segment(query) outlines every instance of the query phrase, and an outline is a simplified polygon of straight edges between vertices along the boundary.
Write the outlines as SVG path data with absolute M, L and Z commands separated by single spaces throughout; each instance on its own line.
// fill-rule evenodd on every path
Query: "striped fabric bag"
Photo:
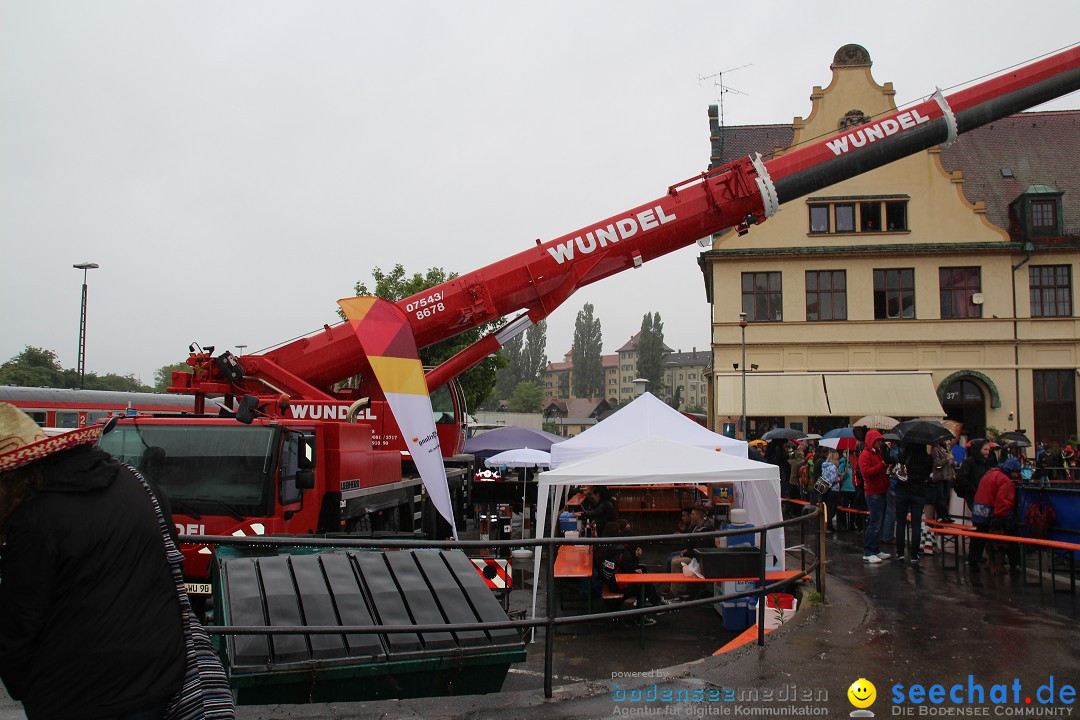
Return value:
M 131 466 L 127 466 L 146 491 L 152 501 L 166 545 L 167 557 L 177 588 L 186 639 L 186 668 L 182 686 L 169 702 L 165 712 L 165 720 L 233 720 L 235 716 L 235 706 L 230 686 L 222 664 L 214 650 L 207 633 L 193 612 L 184 584 L 182 572 L 182 555 L 173 540 L 154 492 L 141 474 Z

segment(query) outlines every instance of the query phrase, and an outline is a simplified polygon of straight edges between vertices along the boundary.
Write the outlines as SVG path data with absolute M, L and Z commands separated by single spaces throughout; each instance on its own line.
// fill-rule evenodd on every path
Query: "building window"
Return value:
M 834 202 L 816 202 L 808 204 L 809 216 L 809 234 L 817 234 L 877 233 L 882 231 L 895 232 L 908 231 L 907 216 L 908 196 L 891 195 L 847 199 L 838 199 Z M 828 198 L 810 198 L 820 201 Z
M 806 321 L 841 320 L 846 320 L 846 271 L 840 270 L 827 270 L 823 271 L 806 271 Z
M 881 202 L 862 202 L 860 205 L 860 232 L 878 232 L 882 230 L 881 215 Z
M 1035 436 L 1048 441 L 1064 444 L 1076 434 L 1076 369 L 1062 369 L 1060 370 L 1033 370 L 1033 391 L 1035 430 Z
M 885 201 L 886 225 L 886 229 L 891 232 L 908 230 L 907 222 L 906 201 Z
M 855 231 L 855 215 L 854 204 L 837 204 L 835 207 L 835 221 L 837 233 L 850 233 Z
M 742 307 L 749 321 L 759 322 L 782 321 L 782 305 L 781 272 L 761 272 L 759 273 L 742 273 Z
M 914 268 L 888 269 L 874 270 L 874 319 L 911 319 L 915 317 Z
M 977 267 L 939 267 L 940 318 L 948 319 L 982 318 L 982 305 L 974 303 L 974 296 L 981 293 L 981 268 Z
M 1071 302 L 1071 280 L 1070 265 L 1047 265 L 1045 266 L 1030 266 L 1029 273 L 1031 317 L 1068 317 L 1072 315 Z
M 1030 202 L 1031 221 L 1032 231 L 1051 232 L 1055 231 L 1057 226 L 1056 213 L 1056 202 L 1052 200 L 1034 200 Z

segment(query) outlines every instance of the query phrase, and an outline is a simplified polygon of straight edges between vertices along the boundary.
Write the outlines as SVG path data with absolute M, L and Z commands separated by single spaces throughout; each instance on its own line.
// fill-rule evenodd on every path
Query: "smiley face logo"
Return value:
M 858 678 L 849 688 L 847 692 L 849 700 L 854 707 L 864 709 L 873 704 L 876 698 L 876 688 L 872 683 L 864 678 Z

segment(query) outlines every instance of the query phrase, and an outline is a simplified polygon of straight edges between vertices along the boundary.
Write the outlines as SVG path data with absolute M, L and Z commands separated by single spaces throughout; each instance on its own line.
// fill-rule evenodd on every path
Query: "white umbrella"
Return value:
M 486 467 L 527 467 L 550 466 L 550 453 L 544 451 L 527 448 L 520 448 L 503 451 L 488 458 L 485 462 Z

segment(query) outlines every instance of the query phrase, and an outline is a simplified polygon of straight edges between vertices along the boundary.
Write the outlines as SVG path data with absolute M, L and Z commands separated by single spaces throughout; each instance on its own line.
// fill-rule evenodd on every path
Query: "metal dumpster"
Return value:
M 217 624 L 239 626 L 354 626 L 446 624 L 446 632 L 382 634 L 230 635 L 224 639 L 224 662 L 239 704 L 332 702 L 490 693 L 500 690 L 511 663 L 525 661 L 525 647 L 516 629 L 454 631 L 454 624 L 507 620 L 507 614 L 463 552 L 430 550 L 348 550 L 318 551 L 303 548 L 257 551 L 218 547 L 214 581 Z

